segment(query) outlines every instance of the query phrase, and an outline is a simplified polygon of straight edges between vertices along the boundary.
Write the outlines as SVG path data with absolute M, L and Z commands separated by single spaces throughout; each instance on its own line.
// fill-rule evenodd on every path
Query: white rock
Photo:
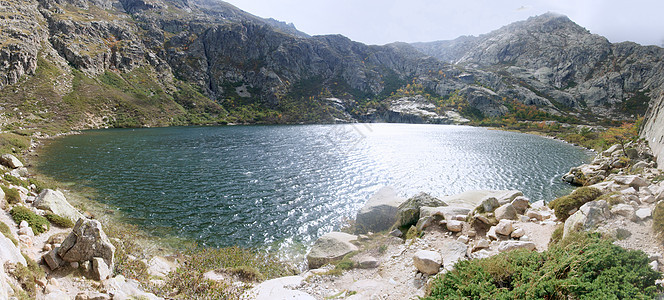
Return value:
M 547 207 L 546 204 L 544 200 L 540 200 L 531 204 L 531 207 L 534 209 L 539 209 Z
M 496 233 L 496 226 L 492 226 L 487 232 L 486 235 L 489 239 L 493 240 L 497 240 L 498 238 L 497 234 Z
M 613 214 L 622 216 L 630 220 L 632 220 L 636 217 L 634 208 L 630 205 L 626 204 L 616 204 L 618 205 L 614 205 L 611 209 L 611 213 Z
M 516 220 L 517 218 L 517 211 L 510 202 L 499 207 L 495 210 L 495 216 L 498 221 L 505 219 L 510 220 Z
M 512 233 L 513 229 L 513 226 L 511 221 L 510 220 L 502 219 L 495 227 L 495 232 L 498 234 L 505 235 L 503 236 L 508 236 Z
M 148 293 L 141 289 L 138 281 L 131 279 L 126 279 L 123 275 L 119 275 L 104 282 L 104 286 L 107 292 L 113 294 L 113 299 L 137 299 L 158 300 L 163 299 L 151 293 Z
M 448 241 L 441 246 L 440 250 L 442 254 L 442 263 L 445 270 L 452 270 L 454 266 L 458 261 L 462 260 L 466 260 L 466 255 L 468 248 L 467 244 L 457 241 Z
M 442 258 L 440 253 L 432 251 L 424 250 L 420 250 L 415 253 L 413 257 L 413 262 L 415 266 L 421 273 L 429 275 L 433 275 L 438 273 L 442 264 Z
M 458 232 L 462 231 L 464 222 L 456 220 L 449 220 L 448 222 L 447 220 L 446 226 L 448 230 L 454 232 Z
M 468 236 L 464 235 L 462 235 L 458 237 L 457 240 L 458 241 L 463 243 L 466 244 L 470 241 L 469 240 Z
M 19 228 L 25 228 L 29 227 L 29 223 L 27 221 L 23 220 L 20 223 Z
M 388 229 L 397 221 L 397 214 L 399 205 L 406 201 L 406 199 L 399 197 L 394 189 L 390 187 L 383 187 L 371 197 L 357 214 L 356 219 L 356 224 L 359 230 L 364 233 L 370 231 L 376 232 Z
M 85 217 L 66 200 L 65 196 L 59 191 L 55 191 L 50 189 L 46 189 L 42 191 L 34 202 L 34 206 L 40 209 L 48 210 L 62 217 L 69 218 L 72 222 L 76 222 L 80 219 Z
M 6 166 L 14 169 L 19 168 L 24 166 L 21 161 L 17 159 L 14 155 L 10 154 L 5 154 L 0 157 L 0 162 L 4 165 Z
M 356 246 L 350 242 L 357 240 L 357 236 L 339 232 L 331 232 L 320 237 L 314 244 L 307 256 L 308 265 L 310 269 L 316 269 L 323 265 L 339 260 L 349 253 L 359 250 Z
M 529 236 L 525 235 L 520 238 L 518 239 L 521 241 L 529 241 L 531 240 Z
M 649 185 L 649 183 L 644 179 L 637 175 L 624 175 L 622 176 L 618 176 L 614 177 L 614 181 L 619 184 L 626 185 L 628 185 L 634 188 L 644 187 Z
M 98 280 L 105 280 L 109 278 L 111 274 L 111 271 L 109 267 L 106 263 L 103 258 L 98 257 L 94 257 L 92 260 L 92 275 L 93 279 Z
M 520 238 L 524 236 L 525 234 L 525 230 L 521 228 L 517 228 L 511 233 L 511 237 L 514 238 Z
M 524 214 L 526 210 L 530 205 L 529 206 L 530 200 L 527 198 L 522 196 L 518 196 L 520 197 L 517 197 L 511 202 L 512 206 L 516 209 L 517 213 L 522 214 Z
M 472 252 L 473 252 L 477 251 L 481 249 L 489 248 L 490 244 L 489 240 L 485 239 L 481 239 L 476 241 L 474 247 L 473 245 Z
M 536 249 L 536 245 L 534 242 L 524 241 L 507 240 L 509 241 L 502 241 L 498 247 L 498 251 L 501 252 L 505 252 L 514 250 L 519 249 L 527 249 L 531 251 Z
M 543 220 L 542 214 L 538 211 L 532 209 L 528 209 L 530 210 L 527 210 L 526 215 L 528 218 L 535 219 L 539 221 Z
M 33 237 L 35 236 L 33 231 L 31 227 L 24 227 L 19 229 L 18 234 L 21 236 L 28 236 Z
M 636 215 L 640 220 L 644 220 L 652 216 L 652 210 L 653 209 L 645 207 L 647 208 L 641 208 L 636 211 Z

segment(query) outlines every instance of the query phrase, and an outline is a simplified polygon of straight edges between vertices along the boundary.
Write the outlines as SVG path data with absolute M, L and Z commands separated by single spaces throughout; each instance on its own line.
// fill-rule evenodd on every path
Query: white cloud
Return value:
M 645 44 L 661 44 L 661 31 L 664 27 L 664 19 L 660 15 L 664 8 L 664 2 L 643 0 L 622 1 L 590 0 L 537 0 L 533 1 L 517 0 L 504 0 L 500 1 L 488 0 L 465 1 L 433 0 L 298 0 L 228 0 L 233 4 L 244 10 L 262 17 L 270 17 L 295 24 L 301 30 L 310 34 L 343 34 L 354 40 L 370 44 L 383 44 L 396 41 L 413 42 L 452 39 L 462 35 L 476 35 L 489 32 L 507 24 L 549 11 L 565 14 L 580 25 L 594 33 L 603 35 L 613 42 L 629 40 Z

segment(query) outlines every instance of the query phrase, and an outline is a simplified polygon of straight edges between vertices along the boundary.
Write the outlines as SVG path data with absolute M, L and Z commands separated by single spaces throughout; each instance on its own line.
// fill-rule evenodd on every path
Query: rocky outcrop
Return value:
M 401 227 L 408 226 L 416 224 L 420 217 L 420 207 L 433 207 L 448 206 L 445 202 L 425 193 L 420 193 L 410 198 L 401 204 L 399 205 L 397 215 L 398 215 L 397 226 Z
M 84 262 L 93 260 L 93 258 L 101 258 L 109 269 L 113 269 L 115 246 L 113 246 L 102 229 L 99 221 L 83 219 L 79 219 L 69 235 L 65 239 L 57 250 L 57 255 L 63 260 L 67 262 Z
M 394 189 L 390 187 L 383 187 L 371 197 L 357 214 L 356 219 L 356 224 L 358 232 L 366 232 L 371 231 L 376 232 L 389 229 L 397 220 L 397 214 L 399 206 L 406 200 L 400 197 L 399 197 Z
M 22 162 L 12 154 L 3 154 L 0 158 L 0 163 L 1 163 L 6 166 L 13 169 L 20 168 L 24 166 Z
M 85 218 L 81 213 L 68 202 L 62 192 L 49 189 L 44 189 L 35 200 L 33 204 L 37 208 L 50 211 L 62 217 L 68 218 L 73 222 L 75 222 L 82 218 Z
M 326 264 L 341 260 L 346 255 L 359 249 L 351 242 L 357 240 L 357 236 L 352 235 L 340 232 L 332 232 L 324 235 L 317 239 L 306 257 L 310 269 L 316 269 Z

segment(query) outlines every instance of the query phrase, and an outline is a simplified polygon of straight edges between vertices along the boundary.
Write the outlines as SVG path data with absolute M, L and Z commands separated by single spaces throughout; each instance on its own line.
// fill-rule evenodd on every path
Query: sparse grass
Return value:
M 37 285 L 36 281 L 40 279 L 45 277 L 44 271 L 40 268 L 38 264 L 27 256 L 23 255 L 27 262 L 27 266 L 23 266 L 23 265 L 19 263 L 15 264 L 15 268 L 9 273 L 14 276 L 22 288 L 31 299 L 35 299 L 37 291 Z
M 18 242 L 11 232 L 11 231 L 8 225 L 3 222 L 0 222 L 0 232 L 6 237 L 11 240 L 14 244 L 14 245 L 18 245 Z
M 5 194 L 5 198 L 9 204 L 16 204 L 20 202 L 21 200 L 18 190 L 14 189 L 15 188 L 10 188 L 0 185 L 0 186 Z
M 41 234 L 46 231 L 50 228 L 50 224 L 48 220 L 44 217 L 38 215 L 31 211 L 30 209 L 23 206 L 16 205 L 11 209 L 10 213 L 14 221 L 19 225 L 21 221 L 25 220 L 29 225 L 32 229 L 35 235 Z
M 591 187 L 580 187 L 572 192 L 570 195 L 563 196 L 556 199 L 549 203 L 550 208 L 554 209 L 556 217 L 563 222 L 569 217 L 569 212 L 575 209 L 579 208 L 584 204 L 588 202 L 593 201 L 603 194 L 599 189 Z
M 62 228 L 71 228 L 74 226 L 74 222 L 73 222 L 69 219 L 58 215 L 51 212 L 48 212 L 45 216 L 48 221 L 49 221 L 56 226 Z
M 411 226 L 408 230 L 405 236 L 405 239 L 408 240 L 420 237 L 421 233 L 417 230 L 417 227 L 413 226 Z

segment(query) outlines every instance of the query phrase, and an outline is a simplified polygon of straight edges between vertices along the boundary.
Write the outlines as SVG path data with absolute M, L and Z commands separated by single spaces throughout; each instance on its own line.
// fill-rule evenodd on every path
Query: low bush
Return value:
M 594 200 L 603 194 L 599 189 L 591 187 L 580 187 L 572 192 L 570 195 L 563 196 L 556 199 L 549 203 L 550 208 L 554 209 L 556 217 L 563 222 L 569 217 L 569 212 L 575 209 L 579 209 L 582 205 L 586 203 Z
M 582 233 L 573 235 L 550 246 L 549 250 L 541 253 L 522 250 L 517 250 L 497 255 L 490 258 L 458 262 L 453 271 L 435 277 L 430 285 L 427 300 L 439 299 L 653 299 L 661 289 L 654 283 L 662 274 L 650 269 L 648 256 L 643 251 L 626 250 L 595 234 Z
M 18 245 L 18 242 L 14 237 L 8 225 L 3 222 L 0 222 L 0 231 L 3 235 L 11 240 L 14 244 L 14 245 Z
M 48 220 L 44 217 L 38 215 L 33 212 L 29 209 L 25 207 L 21 206 L 15 206 L 11 209 L 10 213 L 14 221 L 19 225 L 21 221 L 25 220 L 29 225 L 32 229 L 35 235 L 41 234 L 46 231 L 50 228 L 50 224 Z
M 10 204 L 14 204 L 19 203 L 21 199 L 18 190 L 17 190 L 13 188 L 9 188 L 4 186 L 0 186 L 5 194 L 6 201 Z
M 48 212 L 45 216 L 47 220 L 58 227 L 63 228 L 72 228 L 75 224 L 70 219 L 63 217 L 60 216 L 51 212 Z

